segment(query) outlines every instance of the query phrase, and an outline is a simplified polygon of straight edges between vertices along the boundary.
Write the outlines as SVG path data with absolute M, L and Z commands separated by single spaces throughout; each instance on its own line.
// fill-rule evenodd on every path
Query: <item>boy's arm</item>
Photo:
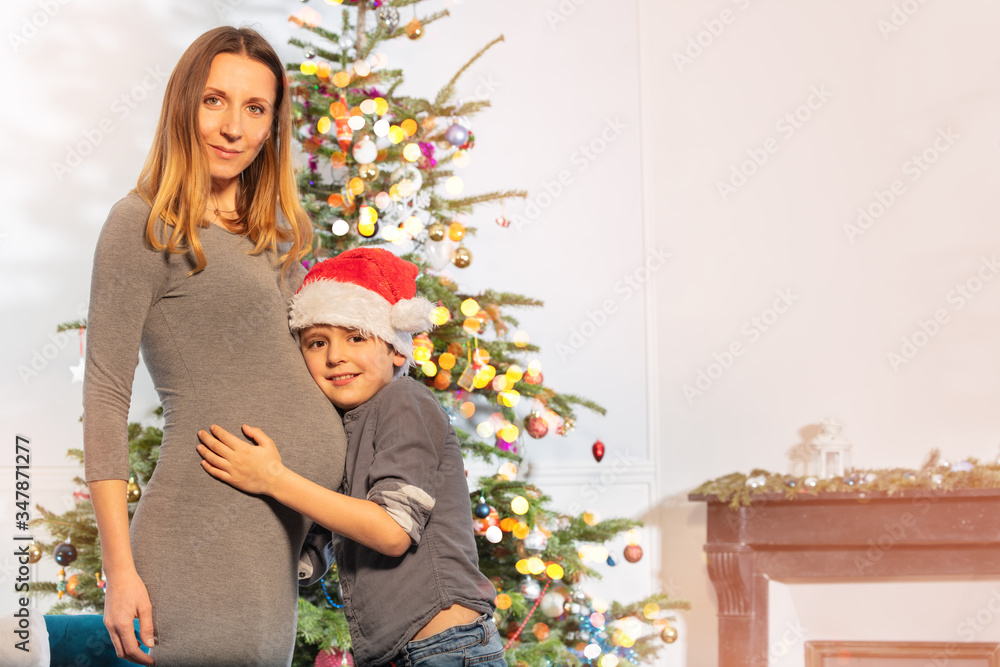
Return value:
M 267 495 L 336 533 L 389 556 L 400 556 L 408 550 L 411 544 L 410 535 L 377 503 L 344 495 L 318 485 L 284 466 L 274 442 L 260 429 L 244 425 L 244 434 L 256 442 L 257 447 L 248 443 L 213 424 L 211 432 L 199 431 L 200 444 L 197 451 L 203 456 L 202 467 L 215 477 L 246 492 Z

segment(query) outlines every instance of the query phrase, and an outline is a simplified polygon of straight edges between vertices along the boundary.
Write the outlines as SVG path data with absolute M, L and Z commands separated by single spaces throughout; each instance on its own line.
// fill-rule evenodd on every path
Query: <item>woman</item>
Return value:
M 300 260 L 311 240 L 311 226 L 297 199 L 291 156 L 291 105 L 282 66 L 272 47 L 253 30 L 222 27 L 203 34 L 186 50 L 169 79 L 154 141 L 135 190 L 114 206 L 97 242 L 91 291 L 84 398 L 84 438 L 86 473 L 100 533 L 106 587 L 105 621 L 119 656 L 146 665 L 288 665 L 294 645 L 297 604 L 296 564 L 309 523 L 302 516 L 266 498 L 245 494 L 215 480 L 200 467 L 196 432 L 206 424 L 215 422 L 236 433 L 246 421 L 275 432 L 283 460 L 323 487 L 338 488 L 343 474 L 345 441 L 340 420 L 310 376 L 287 326 L 287 301 L 302 279 Z M 129 475 L 126 427 L 132 381 L 140 347 L 164 408 L 164 434 L 159 460 L 129 527 L 125 490 Z M 151 658 L 138 649 L 132 619 L 140 620 L 140 637 L 152 648 Z

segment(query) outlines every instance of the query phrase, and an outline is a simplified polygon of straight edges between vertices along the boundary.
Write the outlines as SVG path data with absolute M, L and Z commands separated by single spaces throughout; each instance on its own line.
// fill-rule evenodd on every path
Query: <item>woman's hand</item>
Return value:
M 140 626 L 140 636 L 145 644 L 150 647 L 154 646 L 151 605 L 146 587 L 138 575 L 134 571 L 123 576 L 116 577 L 110 576 L 107 581 L 104 615 L 104 622 L 115 648 L 118 657 L 143 665 L 153 665 L 154 661 L 150 656 L 143 652 L 136 641 L 133 620 L 138 617 Z
M 246 425 L 242 427 L 245 435 L 258 444 L 255 446 L 244 441 L 216 425 L 211 425 L 211 433 L 201 430 L 197 432 L 201 443 L 196 448 L 203 458 L 202 467 L 214 477 L 248 493 L 271 495 L 271 490 L 276 479 L 287 470 L 282 464 L 280 455 L 273 441 L 260 429 Z

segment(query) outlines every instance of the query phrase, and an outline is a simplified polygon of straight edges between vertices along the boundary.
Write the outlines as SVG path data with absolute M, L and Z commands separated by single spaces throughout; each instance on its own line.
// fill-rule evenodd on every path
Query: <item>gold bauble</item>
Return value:
M 471 264 L 472 258 L 472 254 L 470 250 L 462 244 L 453 252 L 452 259 L 452 263 L 459 268 L 466 268 Z
M 78 589 L 79 583 L 79 574 L 73 574 L 67 579 L 66 584 L 66 593 L 73 597 L 79 597 L 80 593 Z
M 448 236 L 452 241 L 459 242 L 464 238 L 466 231 L 465 226 L 458 222 L 452 222 L 448 228 Z
M 661 638 L 665 643 L 670 644 L 674 643 L 678 638 L 678 634 L 677 630 L 670 625 L 667 625 L 661 632 Z
M 38 562 L 41 558 L 42 552 L 38 545 L 31 541 L 27 547 L 28 563 L 34 563 Z
M 420 39 L 423 35 L 423 30 L 421 22 L 416 18 L 414 18 L 403 27 L 408 37 L 412 40 Z
M 141 490 L 136 482 L 134 477 L 130 477 L 127 486 L 127 490 L 126 494 L 127 502 L 131 503 L 138 502 L 141 497 Z
M 377 178 L 380 172 L 379 168 L 374 163 L 370 163 L 359 166 L 358 175 L 365 181 L 369 182 Z
M 427 227 L 428 236 L 433 241 L 441 241 L 444 239 L 447 232 L 445 225 L 439 222 L 435 222 Z

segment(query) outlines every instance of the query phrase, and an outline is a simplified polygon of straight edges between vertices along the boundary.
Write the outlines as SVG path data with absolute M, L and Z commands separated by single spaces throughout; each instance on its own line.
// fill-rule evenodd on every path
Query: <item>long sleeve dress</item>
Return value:
M 208 265 L 195 275 L 192 256 L 152 250 L 144 240 L 149 207 L 137 194 L 128 195 L 114 206 L 100 234 L 95 254 L 89 311 L 84 396 L 84 440 L 86 481 L 129 478 L 126 426 L 134 372 L 140 349 L 163 406 L 164 430 L 159 460 L 138 504 L 129 531 L 137 571 L 150 593 L 155 640 L 152 655 L 158 667 L 235 665 L 255 667 L 290 664 L 297 620 L 297 561 L 310 521 L 270 498 L 244 493 L 210 476 L 200 465 L 197 431 L 216 424 L 242 437 L 241 424 L 258 426 L 276 442 L 285 465 L 326 488 L 338 489 L 343 476 L 346 444 L 341 419 L 311 377 L 287 325 L 287 304 L 302 278 L 301 273 L 284 280 L 273 252 L 249 255 L 253 242 L 213 224 L 199 230 Z

